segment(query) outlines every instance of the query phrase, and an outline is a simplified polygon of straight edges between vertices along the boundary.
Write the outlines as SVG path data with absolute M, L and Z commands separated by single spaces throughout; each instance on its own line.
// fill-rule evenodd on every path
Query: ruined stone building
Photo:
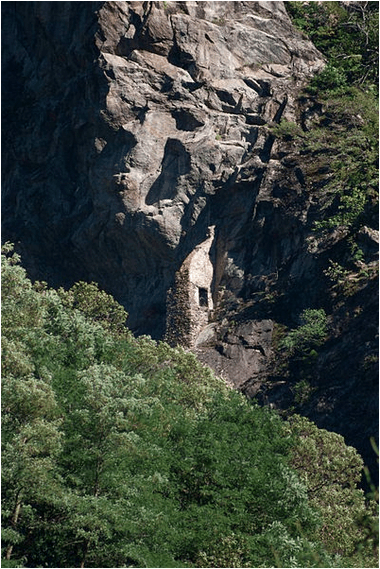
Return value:
M 167 302 L 167 316 L 166 339 L 171 345 L 182 345 L 188 347 L 193 347 L 200 332 L 208 323 L 210 313 L 213 309 L 213 303 L 211 287 L 213 279 L 214 269 L 209 255 L 214 238 L 215 226 L 210 226 L 207 239 L 201 243 L 189 254 L 176 274 L 174 286 L 168 291 Z

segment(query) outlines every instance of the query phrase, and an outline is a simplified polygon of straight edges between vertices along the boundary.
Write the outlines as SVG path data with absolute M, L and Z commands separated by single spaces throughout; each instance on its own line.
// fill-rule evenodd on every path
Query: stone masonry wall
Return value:
M 210 226 L 207 239 L 197 246 L 188 256 L 176 274 L 174 286 L 168 291 L 167 300 L 167 314 L 166 341 L 173 345 L 179 344 L 188 347 L 193 347 L 197 337 L 203 327 L 207 325 L 210 312 L 213 308 L 213 304 L 211 288 L 214 270 L 209 254 L 214 238 L 214 227 Z

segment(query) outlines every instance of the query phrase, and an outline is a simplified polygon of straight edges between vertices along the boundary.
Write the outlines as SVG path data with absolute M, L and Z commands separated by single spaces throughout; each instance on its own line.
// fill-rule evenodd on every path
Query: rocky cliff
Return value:
M 55 283 L 69 284 L 80 278 L 96 280 L 128 308 L 132 329 L 160 337 L 165 327 L 165 294 L 184 258 L 205 238 L 209 224 L 217 225 L 215 292 L 223 279 L 236 293 L 258 276 L 275 271 L 277 265 L 290 255 L 302 220 L 290 216 L 272 231 L 281 231 L 275 242 L 272 235 L 258 236 L 269 217 L 278 216 L 278 206 L 268 193 L 278 169 L 278 161 L 272 152 L 273 140 L 266 125 L 294 115 L 294 98 L 301 83 L 323 64 L 320 54 L 294 30 L 281 2 L 43 2 L 18 4 L 10 2 L 3 5 L 4 85 L 4 236 L 21 244 L 30 273 Z M 287 243 L 284 252 L 280 240 Z
M 284 118 L 305 128 L 320 109 L 314 101 L 299 102 L 300 90 L 325 64 L 322 54 L 292 26 L 283 2 L 7 2 L 3 3 L 3 238 L 16 243 L 31 277 L 66 287 L 79 280 L 96 281 L 129 311 L 129 326 L 138 334 L 147 333 L 160 340 L 165 333 L 167 295 L 184 260 L 207 236 L 208 226 L 215 226 L 215 237 L 210 254 L 214 269 L 212 288 L 215 320 L 198 336 L 197 354 L 237 387 L 277 407 L 289 407 L 293 400 L 291 385 L 273 369 L 274 341 L 280 325 L 291 326 L 304 308 L 318 305 L 332 312 L 331 298 L 326 293 L 325 269 L 329 258 L 341 245 L 344 235 L 335 234 L 328 243 L 313 243 L 311 227 L 316 215 L 315 197 L 305 179 L 309 158 L 302 160 L 293 146 L 275 137 L 273 128 Z M 373 329 L 342 316 L 336 336 L 317 365 L 316 389 L 303 410 L 323 426 L 340 431 L 359 447 L 358 424 L 345 416 L 356 397 L 367 440 L 374 430 L 376 397 L 365 382 L 357 386 L 360 369 L 348 378 L 353 367 L 344 356 L 358 342 L 365 358 L 373 352 Z M 360 319 L 374 321 L 372 280 L 357 291 L 364 298 Z M 368 263 L 372 260 L 374 242 L 372 233 L 367 240 Z M 272 384 L 262 381 L 272 376 Z

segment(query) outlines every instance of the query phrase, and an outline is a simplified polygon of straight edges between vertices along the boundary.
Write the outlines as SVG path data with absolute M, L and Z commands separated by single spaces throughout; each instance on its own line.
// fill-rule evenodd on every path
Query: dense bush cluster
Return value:
M 321 431 L 305 420 L 285 423 L 273 412 L 257 407 L 227 387 L 189 353 L 143 337 L 136 340 L 125 327 L 126 312 L 94 284 L 78 283 L 68 291 L 51 289 L 42 283 L 31 284 L 10 245 L 5 246 L 2 258 L 3 362 L 2 404 L 3 432 L 2 469 L 3 567 L 294 567 L 373 566 L 374 533 L 364 519 L 374 521 L 373 512 L 356 486 L 363 465 L 360 456 L 337 435 Z

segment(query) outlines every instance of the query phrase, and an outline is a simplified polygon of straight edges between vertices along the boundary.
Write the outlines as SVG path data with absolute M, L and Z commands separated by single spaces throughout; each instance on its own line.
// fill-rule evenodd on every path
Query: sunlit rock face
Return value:
M 175 274 L 187 256 L 207 238 L 207 227 L 215 225 L 213 298 L 222 284 L 236 296 L 245 296 L 302 248 L 303 230 L 309 204 L 301 196 L 298 210 L 287 211 L 285 202 L 272 194 L 284 174 L 270 127 L 283 117 L 293 121 L 297 112 L 296 97 L 302 84 L 324 64 L 321 55 L 293 29 L 282 2 L 3 2 L 3 238 L 17 242 L 31 276 L 66 286 L 80 279 L 96 281 L 125 305 L 130 315 L 129 324 L 136 332 L 162 337 L 165 327 L 165 300 Z M 289 192 L 297 191 L 301 182 L 295 178 Z

